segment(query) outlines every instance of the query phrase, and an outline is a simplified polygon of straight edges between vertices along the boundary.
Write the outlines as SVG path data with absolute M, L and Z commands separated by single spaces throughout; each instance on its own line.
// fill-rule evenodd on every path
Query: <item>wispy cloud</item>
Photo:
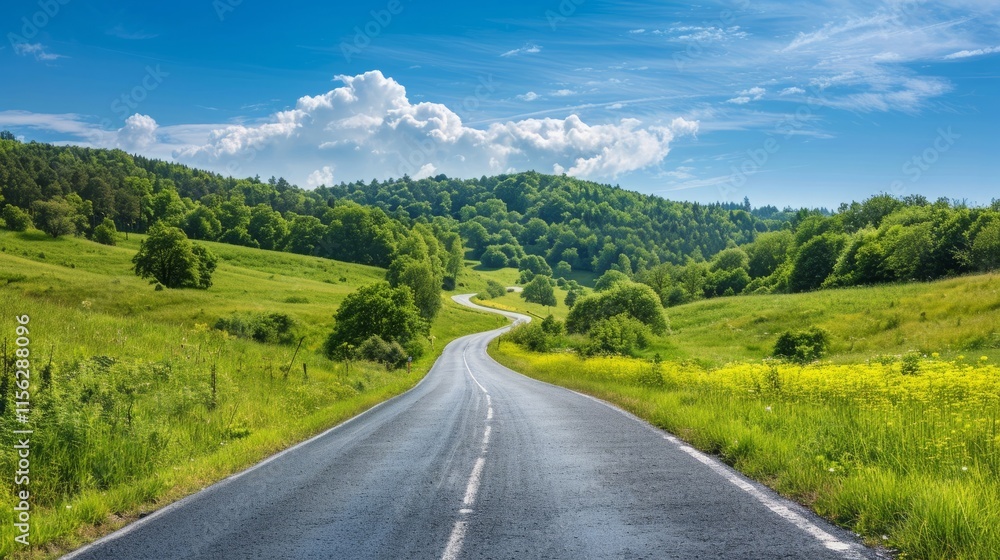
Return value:
M 44 46 L 40 43 L 19 43 L 15 42 L 13 46 L 16 54 L 23 56 L 32 55 L 37 61 L 53 61 L 62 58 L 67 58 L 63 55 L 48 52 Z
M 128 30 L 121 24 L 119 24 L 107 31 L 106 34 L 115 37 L 126 40 L 144 40 L 156 38 L 159 34 L 142 31 Z
M 508 57 L 515 56 L 523 54 L 533 54 L 537 53 L 541 51 L 541 47 L 535 44 L 529 44 L 520 48 L 511 50 L 505 52 L 500 55 L 502 57 Z
M 997 53 L 1000 52 L 1000 46 L 996 46 L 992 47 L 987 47 L 971 50 L 963 50 L 949 54 L 943 57 L 944 59 L 949 60 L 961 59 Z

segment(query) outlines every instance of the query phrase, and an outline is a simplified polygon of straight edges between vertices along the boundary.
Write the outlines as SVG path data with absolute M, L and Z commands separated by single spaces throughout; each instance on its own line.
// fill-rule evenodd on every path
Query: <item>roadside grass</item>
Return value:
M 1000 556 L 1000 428 L 1000 370 L 988 360 L 922 360 L 918 374 L 904 375 L 899 363 L 789 365 L 772 362 L 734 363 L 710 370 L 690 362 L 653 363 L 634 358 L 580 358 L 569 353 L 536 354 L 512 344 L 491 345 L 491 354 L 510 369 L 607 400 L 676 435 L 832 520 L 861 534 L 872 545 L 898 548 L 906 558 L 993 559 Z
M 838 363 L 861 362 L 876 354 L 904 354 L 911 351 L 929 355 L 934 352 L 950 359 L 963 354 L 987 355 L 995 363 L 1000 360 L 1000 274 L 985 274 L 928 282 L 838 289 L 799 294 L 726 297 L 700 301 L 666 309 L 672 335 L 656 340 L 644 355 L 651 356 L 656 352 L 669 359 L 693 359 L 706 364 L 719 365 L 736 360 L 757 360 L 769 355 L 779 334 L 786 330 L 804 330 L 813 326 L 825 328 L 831 333 L 830 359 Z
M 461 335 L 496 328 L 496 319 L 446 301 L 432 328 L 427 354 L 414 362 L 411 374 L 367 363 L 335 364 L 318 353 L 340 301 L 358 286 L 383 279 L 380 269 L 303 256 L 206 243 L 221 259 L 210 290 L 158 290 L 132 273 L 130 260 L 142 236 L 135 236 L 113 248 L 74 238 L 52 239 L 34 231 L 19 234 L 0 232 L 0 340 L 8 340 L 8 357 L 13 350 L 14 316 L 29 314 L 32 369 L 31 429 L 31 548 L 15 544 L 11 523 L 0 524 L 0 558 L 52 558 L 244 468 L 412 387 L 424 376 L 446 343 Z M 213 329 L 215 321 L 236 311 L 283 312 L 296 320 L 304 345 L 296 355 L 295 345 L 260 344 Z M 16 460 L 14 453 L 12 391 L 8 390 L 0 423 L 0 472 L 14 473 Z M 14 519 L 13 475 L 0 484 L 0 519 Z M 12 361 L 2 373 L 12 377 Z

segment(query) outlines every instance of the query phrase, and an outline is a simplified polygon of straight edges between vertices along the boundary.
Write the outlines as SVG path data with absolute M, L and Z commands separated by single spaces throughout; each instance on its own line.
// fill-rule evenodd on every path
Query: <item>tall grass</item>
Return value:
M 32 548 L 15 544 L 10 522 L 0 523 L 0 557 L 39 558 L 54 556 L 238 470 L 410 388 L 424 375 L 445 344 L 460 335 L 496 327 L 496 319 L 446 302 L 432 329 L 431 351 L 415 362 L 411 374 L 364 363 L 337 364 L 318 353 L 339 301 L 358 286 L 382 278 L 384 270 L 312 258 L 213 244 L 222 261 L 210 290 L 156 290 L 129 271 L 137 235 L 121 247 L 107 247 L 73 238 L 51 240 L 32 232 L 24 234 L 0 233 L 0 339 L 13 339 L 14 315 L 30 315 L 33 379 L 31 455 Z M 261 344 L 211 328 L 220 317 L 276 310 L 294 318 L 307 342 L 292 363 L 295 345 Z M 0 428 L 0 508 L 0 519 L 13 519 L 14 421 L 8 390 Z M 10 346 L 4 373 L 10 376 Z
M 630 358 L 595 358 L 584 360 L 570 354 L 535 354 L 509 343 L 491 351 L 505 365 L 542 380 L 559 384 L 609 400 L 719 457 L 739 470 L 814 508 L 817 512 L 860 533 L 871 543 L 897 548 L 911 558 L 990 559 L 1000 557 L 1000 438 L 997 421 L 1000 409 L 1000 368 L 970 357 L 959 361 L 921 360 L 917 374 L 903 375 L 901 364 L 888 361 L 849 365 L 823 363 L 801 366 L 772 362 L 734 363 L 710 370 L 689 362 L 652 363 Z

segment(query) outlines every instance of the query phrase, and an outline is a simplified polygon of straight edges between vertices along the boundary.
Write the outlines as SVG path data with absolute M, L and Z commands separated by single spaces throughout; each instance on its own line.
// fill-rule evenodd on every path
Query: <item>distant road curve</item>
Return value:
M 463 337 L 449 344 L 430 372 L 416 387 L 312 439 L 157 512 L 67 556 L 71 559 L 310 559 L 607 558 L 693 559 L 697 558 L 852 559 L 880 557 L 843 531 L 642 421 L 597 400 L 525 377 L 496 364 L 485 352 L 488 342 L 510 327 Z M 528 316 L 474 306 L 469 294 L 452 298 L 460 304 L 527 322 Z

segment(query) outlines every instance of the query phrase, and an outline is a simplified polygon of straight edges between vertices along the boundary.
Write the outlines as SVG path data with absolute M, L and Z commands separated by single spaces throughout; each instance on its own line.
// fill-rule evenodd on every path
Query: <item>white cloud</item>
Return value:
M 14 42 L 13 47 L 15 53 L 22 56 L 33 55 L 37 61 L 49 61 L 56 60 L 60 58 L 66 58 L 66 56 L 48 52 L 42 44 L 36 43 Z
M 785 47 L 782 51 L 791 51 L 818 42 L 824 42 L 836 36 L 861 29 L 882 26 L 891 22 L 893 18 L 891 14 L 880 13 L 865 17 L 853 18 L 841 23 L 828 22 L 819 30 L 809 33 L 800 32 L 795 39 Z
M 502 57 L 509 57 L 518 55 L 523 54 L 533 54 L 537 53 L 541 51 L 541 47 L 537 45 L 533 44 L 528 44 L 523 47 L 505 52 L 500 55 Z
M 741 105 L 747 104 L 753 101 L 760 100 L 766 92 L 766 89 L 761 87 L 756 86 L 739 92 L 738 96 L 727 100 L 726 103 Z
M 677 118 L 667 126 L 644 126 L 637 119 L 622 119 L 616 123 L 590 125 L 574 114 L 562 119 L 547 118 L 495 123 L 483 130 L 466 126 L 458 115 L 443 105 L 428 102 L 410 103 L 404 87 L 376 70 L 362 75 L 338 77 L 345 85 L 321 95 L 301 97 L 294 109 L 274 114 L 268 122 L 254 126 L 232 125 L 212 131 L 204 143 L 176 150 L 175 158 L 187 163 L 218 169 L 240 168 L 245 175 L 252 169 L 268 175 L 279 174 L 301 183 L 304 179 L 301 169 L 320 169 L 324 162 L 337 161 L 338 176 L 344 179 L 444 173 L 454 176 L 470 176 L 526 169 L 548 170 L 559 166 L 571 175 L 593 178 L 612 177 L 659 163 L 667 156 L 674 137 L 698 132 L 698 122 Z
M 646 30 L 642 28 L 638 28 L 640 29 L 633 29 L 628 31 L 629 34 L 643 34 L 647 31 Z
M 801 88 L 792 86 L 794 87 L 783 88 L 779 93 L 779 96 L 797 95 L 804 94 L 805 90 Z
M 539 99 L 540 97 L 538 94 L 532 91 L 530 91 L 524 94 L 518 95 L 516 97 L 521 100 L 530 102 Z
M 607 108 L 613 110 L 618 110 L 623 108 L 624 104 L 617 102 L 618 103 L 613 103 L 609 105 L 607 105 Z
M 333 185 L 334 177 L 333 170 L 335 169 L 331 166 L 323 166 L 323 167 L 312 172 L 308 177 L 306 181 L 306 184 L 311 187 L 316 187 L 322 185 Z
M 553 96 L 560 97 L 569 96 L 578 93 L 569 89 L 560 89 L 552 93 Z
M 137 113 L 127 118 L 124 125 L 117 133 L 115 140 L 116 147 L 132 151 L 142 151 L 148 149 L 156 143 L 158 125 L 154 119 L 146 115 L 142 115 Z
M 1000 52 L 1000 46 L 996 46 L 994 47 L 988 47 L 972 50 L 963 50 L 952 53 L 942 57 L 947 60 L 961 59 L 966 58 L 996 53 Z

